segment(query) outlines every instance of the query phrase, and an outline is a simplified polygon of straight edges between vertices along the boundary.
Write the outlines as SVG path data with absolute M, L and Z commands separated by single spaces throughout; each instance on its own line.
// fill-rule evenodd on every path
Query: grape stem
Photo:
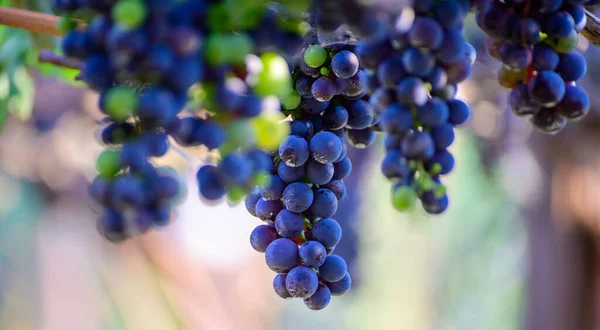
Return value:
M 0 6 L 0 25 L 27 30 L 28 31 L 36 33 L 53 35 L 58 36 L 62 36 L 64 33 L 58 28 L 61 17 L 53 15 L 22 9 L 6 7 Z M 86 24 L 82 21 L 76 20 L 79 28 L 84 29 Z
M 45 49 L 40 51 L 38 59 L 39 63 L 45 63 L 52 64 L 58 66 L 77 70 L 81 70 L 82 66 L 81 62 L 77 60 L 59 55 L 50 50 Z
M 592 13 L 586 9 L 585 13 L 587 20 L 585 28 L 581 32 L 582 36 L 586 38 L 589 42 L 597 46 L 600 46 L 600 19 Z

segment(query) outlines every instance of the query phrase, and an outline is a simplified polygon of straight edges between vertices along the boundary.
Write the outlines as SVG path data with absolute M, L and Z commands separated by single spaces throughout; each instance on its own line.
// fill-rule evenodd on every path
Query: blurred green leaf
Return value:
M 4 99 L 0 99 L 0 133 L 1 133 L 4 126 L 8 117 L 8 111 L 3 111 L 4 108 L 7 108 L 6 104 L 8 103 L 8 100 Z
M 46 63 L 37 63 L 32 67 L 34 68 L 43 75 L 54 78 L 64 83 L 74 86 L 79 87 L 85 87 L 84 83 L 75 79 L 80 72 L 79 70 L 61 67 L 54 65 Z
M 28 33 L 20 30 L 2 27 L 0 30 L 0 44 L 2 45 L 0 48 L 0 72 L 4 72 L 14 66 L 23 65 L 26 59 L 28 54 L 31 50 L 33 45 Z
M 0 104 L 0 112 L 1 116 L 6 116 L 9 112 L 22 120 L 27 120 L 30 116 L 33 108 L 34 94 L 34 85 L 33 81 L 23 66 L 19 66 L 6 72 L 0 76 L 0 98 L 2 101 Z
M 15 94 L 9 99 L 9 108 L 10 112 L 22 120 L 27 120 L 31 115 L 34 103 L 34 93 L 35 93 L 33 80 L 29 75 L 25 68 L 26 67 L 20 67 L 15 70 L 13 77 L 13 82 L 16 88 Z

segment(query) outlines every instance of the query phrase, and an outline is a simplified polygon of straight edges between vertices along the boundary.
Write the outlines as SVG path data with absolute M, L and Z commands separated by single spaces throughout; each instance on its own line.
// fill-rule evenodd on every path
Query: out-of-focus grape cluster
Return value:
M 516 115 L 529 119 L 535 128 L 546 133 L 555 134 L 564 128 L 568 120 L 575 121 L 582 119 L 590 110 L 590 101 L 586 91 L 575 84 L 586 74 L 587 66 L 584 57 L 576 48 L 578 43 L 578 33 L 585 28 L 586 20 L 584 9 L 585 1 L 559 1 L 507 2 L 493 1 L 477 14 L 477 22 L 490 38 L 487 45 L 489 55 L 503 63 L 498 75 L 498 80 L 502 86 L 511 90 L 509 101 L 510 108 Z

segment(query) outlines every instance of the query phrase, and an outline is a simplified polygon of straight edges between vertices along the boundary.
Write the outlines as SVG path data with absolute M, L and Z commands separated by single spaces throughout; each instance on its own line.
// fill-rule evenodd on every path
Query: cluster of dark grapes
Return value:
M 98 228 L 105 238 L 112 242 L 120 242 L 134 235 L 143 233 L 154 226 L 163 226 L 169 223 L 171 207 L 181 194 L 180 185 L 173 171 L 153 167 L 148 160 L 149 157 L 161 157 L 168 151 L 168 142 L 166 134 L 154 131 L 141 132 L 134 125 L 127 123 L 110 123 L 102 132 L 102 141 L 112 147 L 100 155 L 98 161 L 98 168 L 100 175 L 95 178 L 90 187 L 90 194 L 93 199 L 105 208 L 98 224 Z
M 303 298 L 306 305 L 311 309 L 318 310 L 325 308 L 329 303 L 332 295 L 341 295 L 349 290 L 351 282 L 346 263 L 341 257 L 331 254 L 340 240 L 342 235 L 341 228 L 337 221 L 331 218 L 337 210 L 338 202 L 345 194 L 345 187 L 342 179 L 351 171 L 351 162 L 342 153 L 342 140 L 329 131 L 322 131 L 310 136 L 310 131 L 306 130 L 304 135 L 291 135 L 282 142 L 279 149 L 278 156 L 272 157 L 272 170 L 265 183 L 261 184 L 258 191 L 248 195 L 245 202 L 249 212 L 267 223 L 256 228 L 250 236 L 251 245 L 256 251 L 265 253 L 266 263 L 274 271 L 278 273 L 273 284 L 276 293 L 283 298 Z
M 303 44 L 297 32 L 279 30 L 277 13 L 273 10 L 250 4 L 248 10 L 258 8 L 258 21 L 253 25 L 236 26 L 222 14 L 231 12 L 231 3 L 219 1 L 173 1 L 135 0 L 101 1 L 55 1 L 57 11 L 74 13 L 87 10 L 96 14 L 85 30 L 72 29 L 65 36 L 62 46 L 65 55 L 82 61 L 81 79 L 91 88 L 100 93 L 100 109 L 108 116 L 102 136 L 109 149 L 98 158 L 99 175 L 91 189 L 94 198 L 106 208 L 98 224 L 107 237 L 126 236 L 111 232 L 124 228 L 133 208 L 141 228 L 127 232 L 144 232 L 146 217 L 158 224 L 166 223 L 169 217 L 168 200 L 177 196 L 177 181 L 173 179 L 169 183 L 158 174 L 149 159 L 164 156 L 169 147 L 169 135 L 182 147 L 203 146 L 209 150 L 219 149 L 224 156 L 218 167 L 218 181 L 214 165 L 198 171 L 201 193 L 206 199 L 213 200 L 221 197 L 225 190 L 237 200 L 242 199 L 266 165 L 255 145 L 269 147 L 277 137 L 264 127 L 278 123 L 277 117 L 261 115 L 264 96 L 276 95 L 289 88 L 290 76 L 271 73 L 276 65 L 287 67 L 283 58 L 268 52 L 257 58 L 263 71 L 249 70 L 245 61 L 255 48 L 264 51 L 281 47 L 293 51 Z M 150 191 L 161 190 L 157 184 L 164 181 L 166 197 L 156 192 L 145 194 L 145 187 L 154 187 Z M 183 108 L 201 110 L 205 114 L 185 117 L 182 112 Z M 121 195 L 136 193 L 136 197 Z M 110 198 L 103 196 L 107 190 Z
M 382 163 L 382 170 L 385 176 L 394 182 L 393 191 L 393 205 L 400 211 L 411 208 L 418 197 L 427 213 L 438 214 L 444 212 L 448 206 L 448 196 L 438 176 L 448 174 L 454 167 L 454 158 L 447 149 L 454 141 L 454 127 L 467 121 L 471 112 L 465 103 L 455 98 L 458 84 L 468 77 L 475 58 L 475 50 L 464 39 L 461 32 L 463 21 L 469 11 L 469 2 L 451 1 L 439 1 L 435 4 L 430 1 L 419 1 L 411 8 L 404 9 L 392 24 L 387 25 L 372 37 L 360 41 L 356 49 L 363 67 L 367 68 L 364 83 L 371 93 L 370 102 L 372 107 L 379 116 L 379 127 L 386 133 L 385 148 L 387 153 Z
M 347 195 L 343 180 L 351 173 L 352 164 L 346 153 L 347 149 L 345 137 L 355 146 L 366 147 L 373 142 L 375 132 L 369 128 L 374 124 L 374 114 L 365 98 L 366 92 L 361 83 L 358 58 L 352 51 L 355 46 L 343 42 L 332 45 L 321 46 L 315 36 L 306 36 L 310 41 L 304 52 L 295 58 L 292 67 L 295 89 L 282 99 L 283 112 L 292 117 L 290 135 L 282 141 L 276 154 L 271 155 L 272 163 L 271 174 L 256 192 L 247 196 L 246 205 L 249 212 L 267 223 L 256 228 L 251 236 L 251 243 L 254 249 L 265 254 L 267 265 L 278 274 L 273 283 L 275 291 L 283 298 L 302 297 L 308 307 L 316 310 L 324 308 L 329 304 L 331 296 L 344 294 L 350 289 L 351 279 L 345 262 L 341 257 L 332 254 L 342 235 L 341 228 L 337 221 L 331 218 L 337 212 L 338 202 Z
M 162 157 L 170 147 L 167 135 L 176 131 L 179 123 L 178 114 L 187 100 L 187 89 L 201 78 L 202 72 L 202 63 L 196 60 L 200 51 L 200 34 L 188 27 L 166 24 L 168 32 L 181 31 L 181 37 L 165 42 L 165 36 L 152 29 L 154 21 L 168 20 L 166 4 L 157 2 L 147 3 L 139 1 L 88 1 L 85 6 L 98 12 L 85 31 L 71 30 L 63 40 L 62 48 L 65 55 L 82 60 L 83 66 L 80 77 L 91 88 L 100 92 L 100 108 L 107 116 L 107 124 L 102 133 L 102 140 L 110 147 L 98 157 L 97 167 L 100 174 L 94 181 L 90 189 L 92 197 L 105 208 L 98 222 L 99 230 L 111 241 L 120 241 L 135 233 L 143 232 L 154 224 L 166 224 L 170 217 L 170 201 L 179 194 L 179 184 L 174 178 L 159 174 L 149 160 L 153 157 Z M 85 5 L 81 2 L 56 1 L 57 9 L 64 11 L 76 11 Z M 189 11 L 200 17 L 206 12 L 199 7 Z M 205 135 L 205 139 L 214 139 Z
M 509 97 L 510 108 L 516 115 L 529 119 L 535 128 L 546 133 L 555 134 L 565 127 L 568 120 L 575 121 L 584 117 L 589 112 L 590 102 L 587 93 L 575 83 L 585 75 L 587 67 L 583 55 L 577 50 L 578 34 L 586 25 L 585 7 L 586 1 L 578 0 L 524 1 L 495 1 L 477 14 L 477 22 L 490 38 L 487 45 L 490 56 L 502 62 L 498 77 L 500 84 L 504 87 L 512 90 Z

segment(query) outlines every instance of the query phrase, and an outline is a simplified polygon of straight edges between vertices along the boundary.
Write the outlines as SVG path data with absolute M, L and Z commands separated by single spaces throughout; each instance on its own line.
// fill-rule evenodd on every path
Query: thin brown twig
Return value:
M 61 36 L 64 34 L 58 27 L 61 17 L 50 14 L 48 14 L 22 9 L 6 7 L 0 6 L 0 25 L 27 30 L 34 33 L 47 34 Z M 78 28 L 85 29 L 85 23 L 79 20 L 75 20 L 78 24 Z
M 587 39 L 591 43 L 597 46 L 600 46 L 600 19 L 592 13 L 586 9 L 585 13 L 587 20 L 585 28 L 581 31 L 581 35 Z
M 50 50 L 45 49 L 40 51 L 38 59 L 39 63 L 47 63 L 62 67 L 69 68 L 77 70 L 81 70 L 82 66 L 81 62 L 75 59 L 70 58 L 59 55 Z

